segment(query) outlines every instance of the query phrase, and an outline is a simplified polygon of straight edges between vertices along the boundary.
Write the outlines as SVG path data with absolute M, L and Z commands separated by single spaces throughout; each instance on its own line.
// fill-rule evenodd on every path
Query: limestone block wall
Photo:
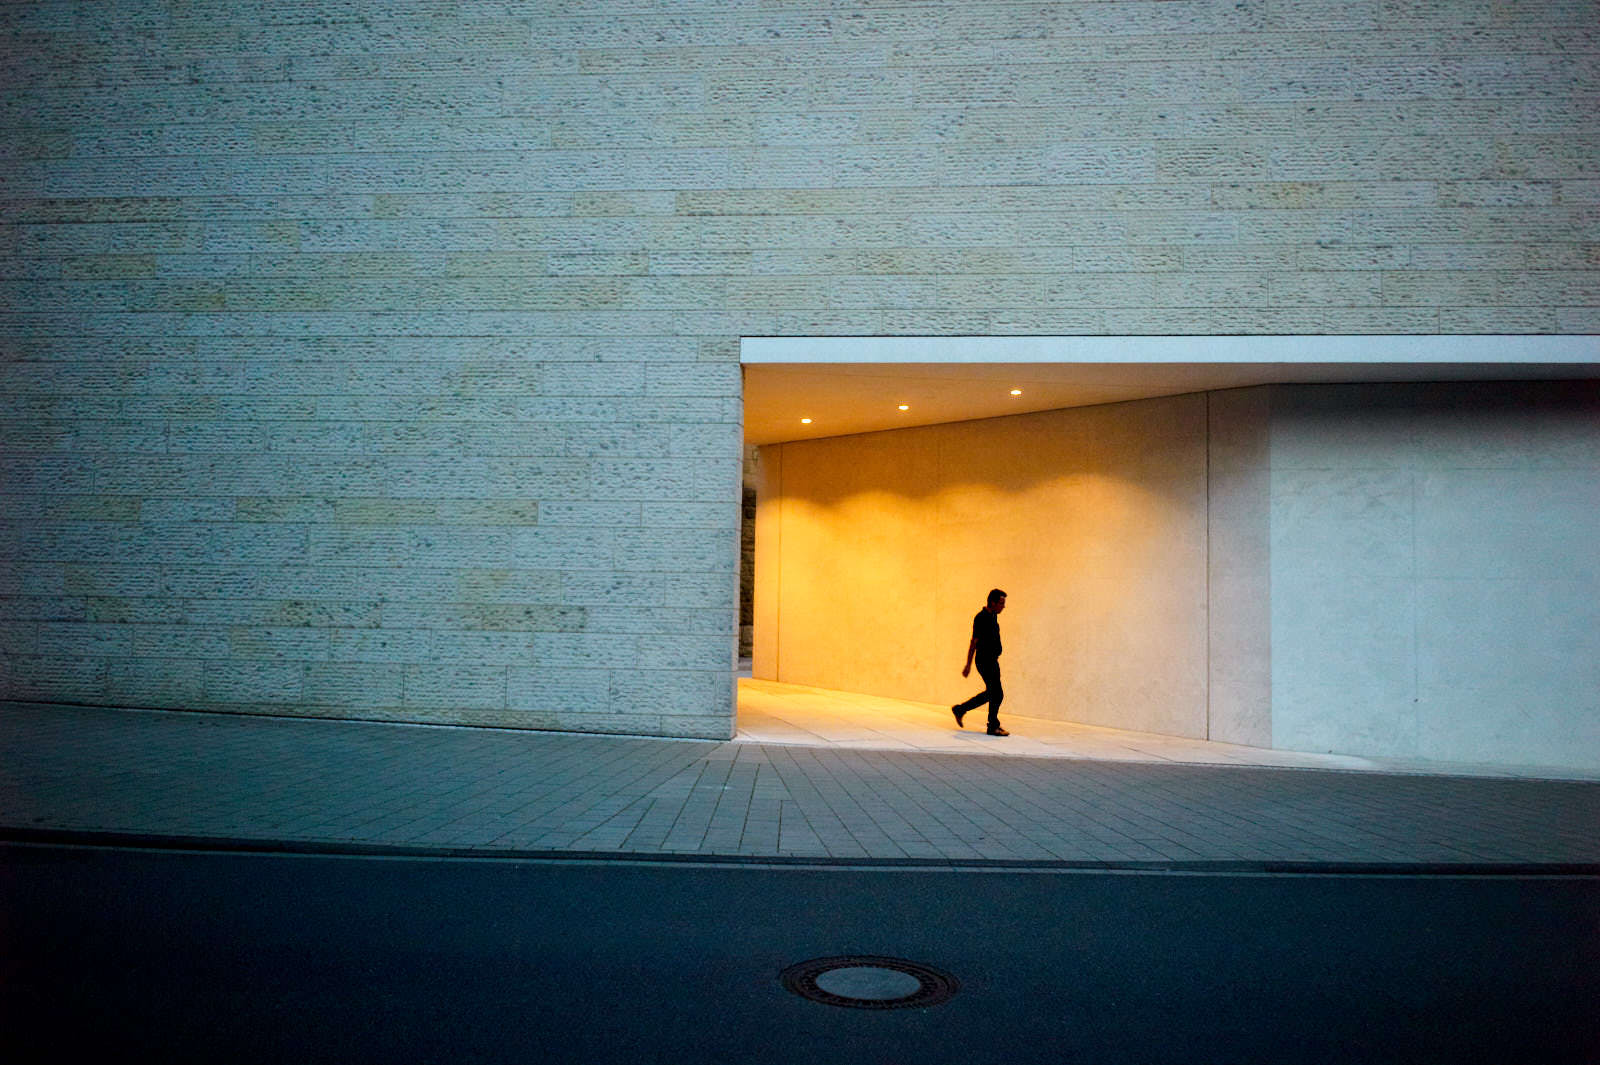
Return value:
M 1592 3 L 1555 2 L 1391 5 L 1340 0 L 868 5 L 610 0 L 430 4 L 380 0 L 61 0 L 0 6 L 0 695 L 15 698 L 694 735 L 731 732 L 740 437 L 738 337 L 753 335 L 1596 331 L 1597 114 L 1600 62 Z
M 1207 735 L 1207 575 L 1206 396 L 1194 395 L 1039 413 L 762 447 L 757 562 L 756 677 L 949 705 L 983 688 L 976 674 L 960 677 L 974 616 L 992 586 L 1009 592 L 1001 623 L 1007 712 L 1203 738 Z

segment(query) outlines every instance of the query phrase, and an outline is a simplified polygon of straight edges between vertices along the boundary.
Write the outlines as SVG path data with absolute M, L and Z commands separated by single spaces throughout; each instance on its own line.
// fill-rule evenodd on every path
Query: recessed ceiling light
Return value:
M 897 407 L 901 411 L 905 411 L 909 410 L 909 405 L 902 404 Z
M 800 420 L 802 424 L 812 424 L 812 419 L 808 417 L 806 418 L 801 418 Z
M 1009 391 L 1012 396 L 1018 396 L 1022 394 L 1022 390 L 1013 388 Z

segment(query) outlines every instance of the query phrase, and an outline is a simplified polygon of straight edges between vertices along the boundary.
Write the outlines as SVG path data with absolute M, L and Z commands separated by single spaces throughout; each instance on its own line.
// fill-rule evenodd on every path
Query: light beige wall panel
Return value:
M 1478 578 L 1600 580 L 1600 477 L 1557 468 L 1541 470 L 1494 470 L 1466 469 L 1431 471 L 1418 476 L 1416 502 L 1417 573 L 1425 578 L 1471 575 Z
M 1272 746 L 1271 694 L 1270 475 L 1270 388 L 1261 387 L 1208 392 L 1208 739 L 1262 746 Z
M 1596 702 L 1600 587 L 1600 392 L 1594 382 L 1276 387 L 1272 392 L 1272 738 L 1277 746 L 1380 756 L 1541 766 L 1600 767 L 1600 703 Z
M 1275 745 L 1289 749 L 1390 757 L 1417 757 L 1416 653 L 1415 583 L 1407 576 L 1385 577 L 1287 572 L 1275 564 L 1272 571 L 1272 734 Z
M 1417 617 L 1418 754 L 1441 760 L 1476 761 L 1512 757 L 1518 762 L 1553 765 L 1593 764 L 1600 755 L 1600 579 L 1509 579 L 1490 580 L 1436 579 L 1419 581 Z

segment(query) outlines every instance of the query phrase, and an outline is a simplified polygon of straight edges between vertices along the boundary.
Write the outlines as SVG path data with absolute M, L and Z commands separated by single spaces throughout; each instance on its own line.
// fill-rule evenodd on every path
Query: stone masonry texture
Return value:
M 1286 0 L 1048 3 L 733 3 L 725 1 L 65 0 L 0 6 L 0 698 L 723 738 L 732 731 L 741 469 L 739 338 L 746 335 L 1600 332 L 1600 6 L 1593 2 Z

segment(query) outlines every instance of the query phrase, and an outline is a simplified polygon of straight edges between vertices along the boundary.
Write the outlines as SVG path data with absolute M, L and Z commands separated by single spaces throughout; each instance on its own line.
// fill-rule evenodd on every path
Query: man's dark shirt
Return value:
M 976 641 L 975 659 L 989 661 L 995 660 L 1000 656 L 1002 649 L 997 615 L 984 608 L 977 613 L 973 622 L 973 637 Z

